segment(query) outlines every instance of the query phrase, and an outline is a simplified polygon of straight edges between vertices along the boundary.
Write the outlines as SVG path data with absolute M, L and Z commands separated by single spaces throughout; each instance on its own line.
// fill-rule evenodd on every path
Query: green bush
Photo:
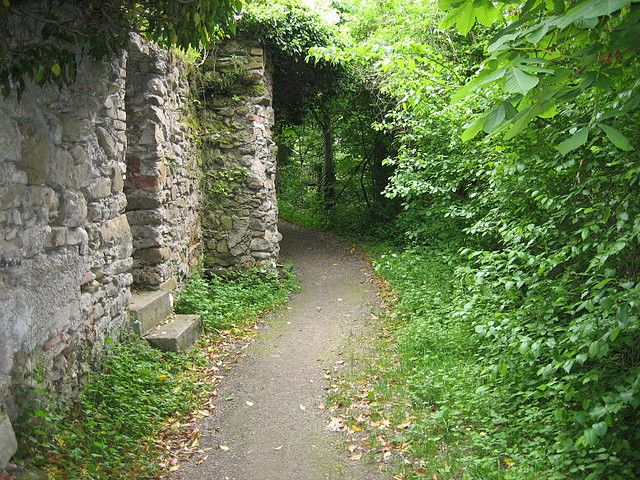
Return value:
M 464 478 L 544 479 L 591 478 L 624 479 L 637 478 L 640 465 L 637 410 L 638 366 L 633 364 L 633 347 L 623 343 L 610 353 L 587 347 L 581 362 L 554 361 L 554 354 L 562 358 L 567 342 L 577 341 L 580 330 L 537 320 L 537 311 L 504 301 L 509 293 L 497 289 L 494 283 L 478 282 L 470 260 L 453 249 L 415 247 L 377 252 L 376 268 L 397 292 L 400 320 L 395 339 L 400 365 L 386 375 L 388 385 L 377 387 L 383 390 L 396 384 L 411 401 L 411 410 L 405 415 L 415 415 L 417 419 L 409 435 L 414 456 L 428 465 L 429 478 L 434 474 L 443 479 Z M 602 328 L 603 320 L 591 322 L 591 330 Z M 559 364 L 559 369 L 546 366 Z
M 22 456 L 53 479 L 89 479 L 142 478 L 154 474 L 158 469 L 152 438 L 166 418 L 186 413 L 197 405 L 201 393 L 206 389 L 206 385 L 197 381 L 196 367 L 204 365 L 206 359 L 200 350 L 194 350 L 187 354 L 164 353 L 153 349 L 146 343 L 132 336 L 112 345 L 99 370 L 91 374 L 77 402 L 71 406 L 51 404 L 35 410 L 30 425 L 22 439 Z
M 227 329 L 247 319 L 255 318 L 259 314 L 280 304 L 286 299 L 287 295 L 298 288 L 291 269 L 285 269 L 279 277 L 278 272 L 242 271 L 229 271 L 222 274 L 213 274 L 205 276 L 201 273 L 195 274 L 178 298 L 175 308 L 177 313 L 197 314 L 201 315 L 204 328 L 208 331 L 213 331 Z

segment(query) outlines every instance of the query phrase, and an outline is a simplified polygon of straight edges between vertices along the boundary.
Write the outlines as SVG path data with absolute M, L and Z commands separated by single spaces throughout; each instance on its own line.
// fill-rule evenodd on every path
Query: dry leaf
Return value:
M 230 447 L 226 445 L 219 445 L 219 448 L 224 451 L 229 451 L 230 449 Z
M 332 431 L 335 432 L 344 430 L 344 421 L 342 418 L 338 417 L 332 417 L 329 423 L 326 428 L 328 431 Z

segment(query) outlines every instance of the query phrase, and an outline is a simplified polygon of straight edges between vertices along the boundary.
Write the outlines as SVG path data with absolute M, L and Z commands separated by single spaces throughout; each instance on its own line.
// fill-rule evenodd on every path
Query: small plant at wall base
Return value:
M 208 331 L 217 331 L 235 326 L 248 318 L 254 318 L 261 313 L 282 303 L 290 293 L 294 292 L 299 287 L 290 268 L 285 268 L 279 277 L 277 271 L 228 271 L 223 275 L 211 274 L 206 276 L 202 273 L 195 274 L 180 295 L 176 303 L 176 313 L 199 314 L 202 318 L 204 328 Z
M 53 403 L 43 405 L 32 412 L 33 416 L 22 436 L 20 457 L 29 462 L 28 466 L 44 472 L 49 479 L 92 479 L 141 478 L 154 474 L 158 469 L 152 438 L 165 418 L 183 415 L 196 406 L 206 387 L 198 380 L 197 367 L 203 365 L 206 359 L 200 350 L 194 350 L 187 354 L 164 353 L 151 348 L 144 342 L 132 335 L 113 345 L 103 362 L 100 371 L 90 376 L 77 402 L 70 407 Z

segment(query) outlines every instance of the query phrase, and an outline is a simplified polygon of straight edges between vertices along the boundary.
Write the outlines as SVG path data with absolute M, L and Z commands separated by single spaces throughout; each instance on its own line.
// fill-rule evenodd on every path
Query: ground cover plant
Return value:
M 21 455 L 30 467 L 52 479 L 130 479 L 151 478 L 162 472 L 161 466 L 169 466 L 160 458 L 159 432 L 168 425 L 178 422 L 206 401 L 214 386 L 210 377 L 215 363 L 220 361 L 221 345 L 232 338 L 246 335 L 259 315 L 283 303 L 296 286 L 292 273 L 286 269 L 279 278 L 275 273 L 247 272 L 230 273 L 225 277 L 196 274 L 180 296 L 175 310 L 202 315 L 206 333 L 197 346 L 189 352 L 180 354 L 160 352 L 132 334 L 117 342 L 112 342 L 98 372 L 92 373 L 81 392 L 79 400 L 71 406 L 45 402 L 46 393 L 42 392 L 43 401 L 33 411 L 27 429 L 23 434 Z

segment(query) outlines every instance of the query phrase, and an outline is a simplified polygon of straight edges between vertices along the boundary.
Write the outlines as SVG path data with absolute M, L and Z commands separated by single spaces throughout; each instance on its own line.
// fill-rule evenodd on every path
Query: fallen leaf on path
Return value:
M 332 417 L 329 423 L 326 428 L 328 431 L 332 431 L 335 432 L 344 430 L 344 421 L 342 418 L 338 417 Z
M 246 401 L 245 404 L 250 407 L 254 406 L 254 403 L 250 401 Z
M 305 406 L 301 404 L 299 407 L 301 411 L 305 411 L 306 409 L 306 407 Z
M 230 449 L 230 447 L 226 445 L 219 445 L 219 448 L 224 451 L 229 451 Z
M 284 446 L 285 445 L 281 445 L 277 447 L 276 446 L 274 450 L 281 450 Z
M 355 454 L 350 457 L 350 460 L 355 461 L 361 460 L 363 456 L 363 453 L 361 452 Z

